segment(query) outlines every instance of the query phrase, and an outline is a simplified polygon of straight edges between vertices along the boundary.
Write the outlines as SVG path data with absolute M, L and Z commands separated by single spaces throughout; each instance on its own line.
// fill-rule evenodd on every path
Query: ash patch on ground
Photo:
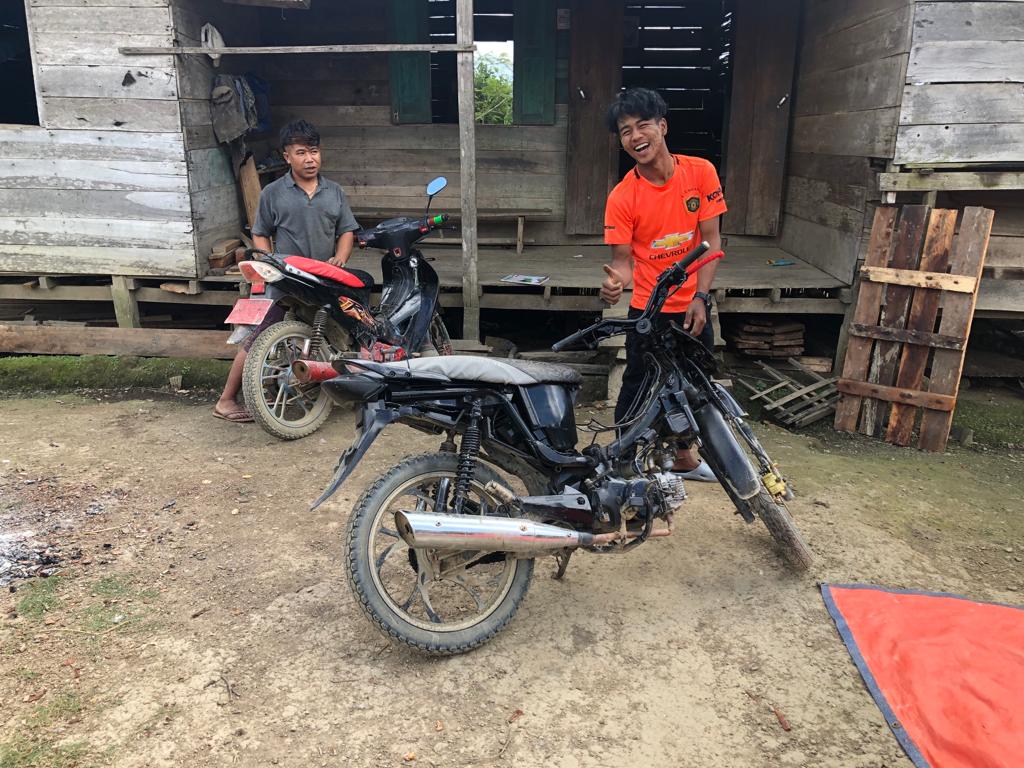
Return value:
M 76 531 L 83 522 L 114 510 L 129 494 L 119 487 L 104 492 L 91 485 L 73 485 L 64 483 L 56 476 L 35 476 L 16 468 L 0 476 L 0 586 L 9 586 L 14 580 L 54 575 L 66 561 L 82 561 L 82 548 L 76 544 Z

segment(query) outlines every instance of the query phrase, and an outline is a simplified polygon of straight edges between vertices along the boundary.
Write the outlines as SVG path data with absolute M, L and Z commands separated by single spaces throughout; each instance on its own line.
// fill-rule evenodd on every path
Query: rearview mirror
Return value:
M 426 190 L 427 194 L 432 197 L 447 187 L 448 183 L 446 177 L 440 176 L 428 183 Z

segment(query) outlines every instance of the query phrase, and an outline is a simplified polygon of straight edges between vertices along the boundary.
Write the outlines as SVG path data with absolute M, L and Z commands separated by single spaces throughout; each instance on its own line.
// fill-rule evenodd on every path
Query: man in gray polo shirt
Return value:
M 310 123 L 300 120 L 288 124 L 280 132 L 280 142 L 283 155 L 290 167 L 290 172 L 266 186 L 261 192 L 258 211 L 252 230 L 254 247 L 287 255 L 298 255 L 342 266 L 348 261 L 354 246 L 354 231 L 359 228 L 341 186 L 320 176 L 321 159 L 319 134 Z M 215 417 L 235 422 L 252 422 L 252 416 L 237 399 L 241 386 L 242 373 L 249 346 L 264 328 L 283 319 L 283 313 L 275 306 L 236 355 L 223 391 L 214 409 Z

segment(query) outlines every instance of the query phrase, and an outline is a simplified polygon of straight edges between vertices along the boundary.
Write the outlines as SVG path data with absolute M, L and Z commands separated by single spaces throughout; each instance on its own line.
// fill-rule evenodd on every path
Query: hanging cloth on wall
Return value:
M 230 75 L 219 75 L 215 78 L 211 95 L 211 113 L 214 131 L 219 142 L 227 143 L 246 134 L 260 124 L 254 94 L 245 77 Z

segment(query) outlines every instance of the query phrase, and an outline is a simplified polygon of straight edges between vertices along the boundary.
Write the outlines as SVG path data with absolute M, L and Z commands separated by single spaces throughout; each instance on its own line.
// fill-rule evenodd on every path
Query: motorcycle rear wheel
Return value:
M 396 533 L 394 511 L 448 512 L 459 456 L 453 453 L 433 453 L 408 458 L 392 468 L 362 495 L 352 513 L 347 528 L 344 559 L 350 586 L 356 601 L 373 625 L 393 642 L 429 655 L 452 655 L 466 652 L 492 639 L 512 620 L 527 592 L 534 566 L 533 559 L 517 559 L 509 554 L 491 555 L 467 567 L 455 560 L 456 552 L 410 548 Z M 493 514 L 498 502 L 483 490 L 492 481 L 506 485 L 496 472 L 478 462 L 466 505 L 472 514 Z M 433 571 L 431 555 L 443 556 L 444 572 Z
M 282 440 L 295 440 L 309 435 L 318 430 L 328 418 L 333 402 L 318 384 L 303 386 L 295 382 L 291 374 L 291 365 L 300 358 L 303 345 L 312 335 L 312 328 L 306 323 L 296 320 L 286 320 L 267 327 L 257 338 L 249 350 L 243 370 L 242 381 L 246 403 L 256 422 L 268 433 Z M 321 352 L 320 359 L 327 360 L 330 356 Z

